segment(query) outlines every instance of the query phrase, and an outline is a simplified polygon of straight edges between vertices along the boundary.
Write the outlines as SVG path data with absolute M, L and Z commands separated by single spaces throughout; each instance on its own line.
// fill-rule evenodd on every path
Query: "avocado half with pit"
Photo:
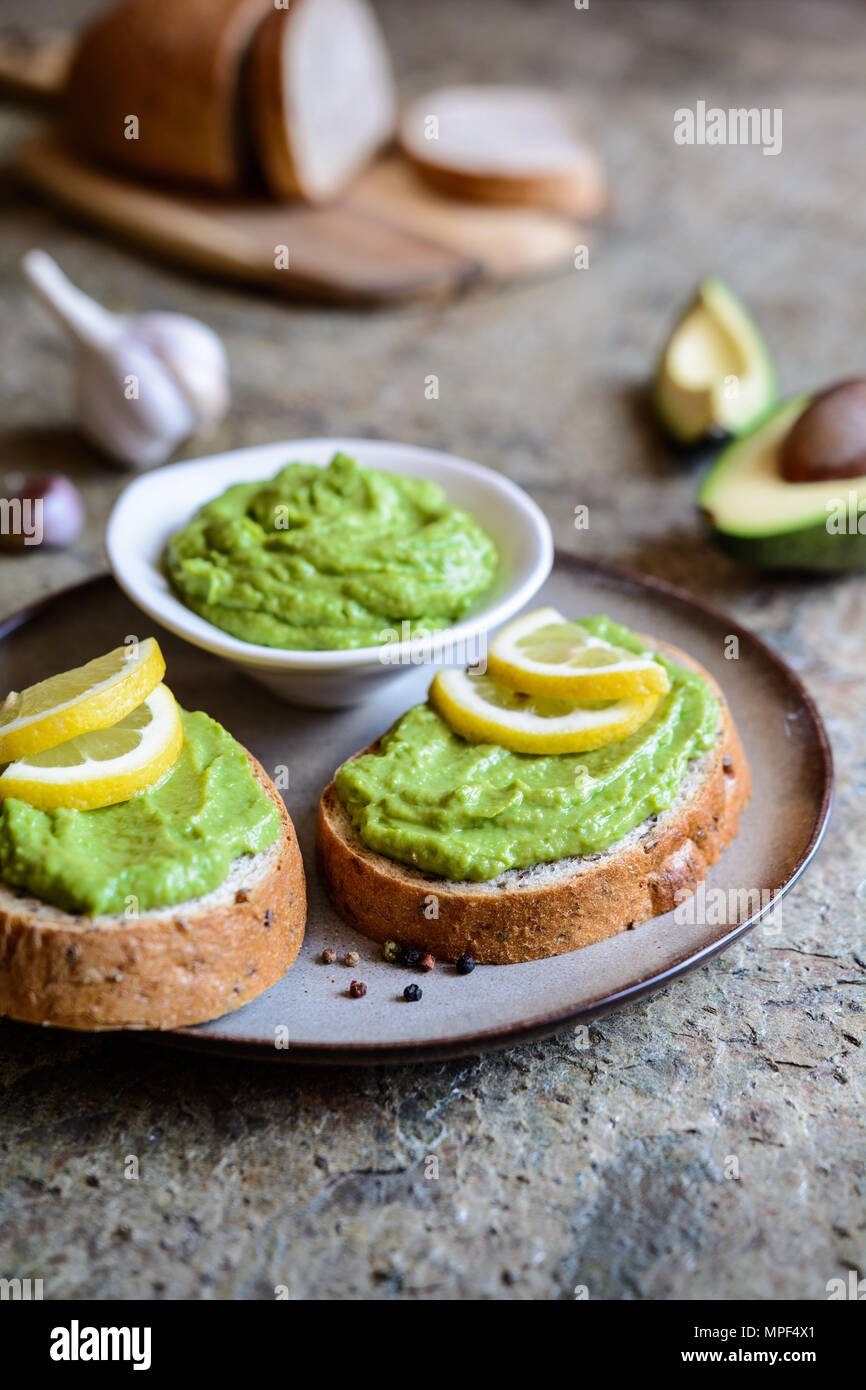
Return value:
M 677 323 L 663 351 L 654 383 L 654 403 L 664 428 L 681 444 L 696 444 L 708 438 L 746 433 L 777 400 L 778 388 L 774 364 L 760 330 L 736 295 L 718 277 L 702 281 L 691 304 Z
M 828 446 L 826 410 L 832 391 L 815 398 L 802 394 L 773 409 L 747 436 L 725 447 L 700 488 L 699 503 L 716 540 L 725 550 L 744 561 L 759 567 L 833 573 L 866 569 L 866 436 L 863 457 L 849 449 L 847 468 Z M 810 459 L 809 467 L 795 467 L 798 459 Z

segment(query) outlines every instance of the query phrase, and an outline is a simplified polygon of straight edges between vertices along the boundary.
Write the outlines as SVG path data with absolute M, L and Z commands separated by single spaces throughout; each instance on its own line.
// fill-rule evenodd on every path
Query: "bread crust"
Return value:
M 298 955 L 306 925 L 306 892 L 304 871 L 295 831 L 278 791 L 257 760 L 248 753 L 255 777 L 279 812 L 280 828 L 276 844 L 250 859 L 247 873 L 240 869 L 208 897 L 126 918 L 112 915 L 88 919 L 55 909 L 15 893 L 0 882 L 0 1013 L 21 1021 L 79 1030 L 126 1029 L 169 1029 L 208 1021 L 248 1002 L 280 979 Z
M 240 126 L 242 70 L 256 24 L 274 8 L 270 0 L 144 0 L 130 0 L 97 17 L 84 34 L 70 70 L 64 104 L 64 129 L 72 144 L 84 155 L 108 163 L 122 173 L 201 185 L 225 193 L 242 184 L 245 154 Z M 139 118 L 138 139 L 126 138 L 125 123 L 129 114 Z
M 647 644 L 699 672 L 722 701 L 720 734 L 701 781 L 687 803 L 645 823 L 637 840 L 622 848 L 572 861 L 575 869 L 536 883 L 534 870 L 513 871 L 502 886 L 452 882 L 412 869 L 369 850 L 359 839 L 331 781 L 321 797 L 316 845 L 322 877 L 337 912 L 366 936 L 380 942 L 391 939 L 423 949 L 446 961 L 468 952 L 478 963 L 509 964 L 561 954 L 601 941 L 671 909 L 693 893 L 737 833 L 740 815 L 750 795 L 750 771 L 735 727 L 719 687 L 698 663 L 673 647 L 656 641 Z M 433 898 L 439 916 L 428 916 Z
M 409 144 L 402 144 L 401 149 L 416 171 L 432 187 L 450 197 L 476 202 L 544 207 L 571 217 L 588 219 L 602 216 L 609 208 L 609 198 L 600 166 L 589 150 L 581 165 L 570 171 L 543 176 L 515 175 L 460 169 L 427 160 Z

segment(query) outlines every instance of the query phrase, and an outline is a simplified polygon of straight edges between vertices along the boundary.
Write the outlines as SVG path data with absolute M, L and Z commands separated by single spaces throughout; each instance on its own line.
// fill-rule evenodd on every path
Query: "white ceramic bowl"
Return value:
M 107 556 L 118 584 L 145 613 L 178 636 L 223 657 L 289 702 L 311 706 L 341 707 L 358 703 L 374 690 L 421 665 L 473 660 L 473 650 L 486 632 L 505 622 L 526 604 L 546 579 L 552 566 L 553 546 L 549 524 L 539 508 L 520 487 L 488 468 L 438 451 L 379 440 L 319 438 L 281 441 L 163 467 L 136 478 L 119 497 L 109 520 L 106 538 Z M 270 478 L 281 466 L 294 461 L 326 465 L 338 450 L 354 456 L 362 465 L 439 482 L 451 502 L 475 516 L 494 541 L 500 556 L 499 570 L 490 589 L 460 622 L 432 637 L 352 650 L 293 651 L 246 643 L 197 616 L 173 594 L 161 569 L 161 557 L 168 538 L 188 521 L 197 509 L 235 482 Z

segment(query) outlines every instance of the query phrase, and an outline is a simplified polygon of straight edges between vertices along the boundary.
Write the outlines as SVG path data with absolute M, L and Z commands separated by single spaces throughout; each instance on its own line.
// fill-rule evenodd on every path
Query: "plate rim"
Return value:
M 250 1060 L 309 1065 L 388 1065 L 439 1061 L 522 1045 L 598 1018 L 624 1004 L 639 1001 L 715 957 L 756 926 L 794 886 L 816 854 L 829 824 L 834 795 L 834 769 L 830 743 L 820 712 L 799 677 L 775 650 L 723 609 L 669 581 L 555 547 L 553 565 L 601 576 L 620 586 L 657 593 L 687 609 L 697 610 L 754 646 L 796 694 L 808 717 L 821 766 L 821 793 L 810 837 L 786 882 L 767 904 L 697 952 L 688 952 L 663 969 L 610 994 L 602 994 L 575 1008 L 559 1009 L 512 1024 L 480 1030 L 445 1039 L 423 1039 L 415 1042 L 298 1044 L 282 1050 L 253 1037 L 220 1038 L 199 1032 L 200 1025 L 168 1031 L 124 1030 L 126 1034 L 160 1046 Z M 0 641 L 46 612 L 57 602 L 108 581 L 124 592 L 110 571 L 104 569 L 89 578 L 35 599 L 0 622 Z

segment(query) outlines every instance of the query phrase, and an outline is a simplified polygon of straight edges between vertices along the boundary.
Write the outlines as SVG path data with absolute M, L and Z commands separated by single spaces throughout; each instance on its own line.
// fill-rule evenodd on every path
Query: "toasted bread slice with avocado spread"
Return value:
M 16 892 L 0 881 L 0 1013 L 22 1021 L 79 1030 L 126 1029 L 169 1029 L 207 1021 L 247 1003 L 280 979 L 298 955 L 305 931 L 306 893 L 303 865 L 294 829 L 279 792 L 258 762 L 248 753 L 256 779 L 280 813 L 280 829 L 275 842 L 258 854 L 236 858 L 225 881 L 207 895 L 172 906 L 144 911 L 132 919 L 122 915 L 78 916 Z
M 317 841 L 321 870 L 335 908 L 352 925 L 375 941 L 397 940 L 451 961 L 468 952 L 478 963 L 505 964 L 549 957 L 602 941 L 649 918 L 666 913 L 694 891 L 737 833 L 741 812 L 750 795 L 750 772 L 733 721 L 718 685 L 697 662 L 672 646 L 646 639 L 655 650 L 701 675 L 722 703 L 716 744 L 690 764 L 675 801 L 667 810 L 641 823 L 607 851 L 507 871 L 485 882 L 454 881 L 423 872 L 371 851 L 361 840 L 339 798 L 334 781 L 325 789 L 320 802 Z M 431 894 L 436 899 L 436 915 L 430 912 Z

